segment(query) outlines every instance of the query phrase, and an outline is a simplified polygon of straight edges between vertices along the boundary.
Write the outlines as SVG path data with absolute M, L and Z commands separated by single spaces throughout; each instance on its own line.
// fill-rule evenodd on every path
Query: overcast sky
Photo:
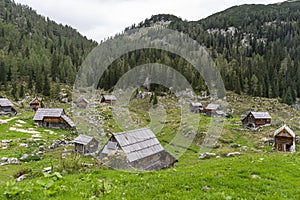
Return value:
M 124 28 L 136 23 L 136 24 L 156 14 L 173 14 L 187 20 L 198 20 L 206 17 L 212 14 L 226 9 L 234 5 L 249 4 L 267 4 L 279 2 L 283 0 L 15 0 L 15 2 L 30 6 L 40 14 L 48 17 L 56 22 L 69 25 L 78 30 L 82 34 L 99 42 L 104 38 L 115 35 L 117 33 L 122 32 Z

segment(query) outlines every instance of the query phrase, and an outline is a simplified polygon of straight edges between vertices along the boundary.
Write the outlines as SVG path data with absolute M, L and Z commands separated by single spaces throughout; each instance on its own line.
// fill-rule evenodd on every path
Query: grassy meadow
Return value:
M 187 147 L 169 145 L 181 126 L 180 110 L 176 99 L 168 96 L 158 98 L 160 104 L 164 106 L 165 112 L 165 119 L 156 119 L 151 117 L 149 99 L 133 99 L 129 105 L 132 119 L 137 121 L 137 126 L 141 127 L 162 125 L 155 132 L 162 145 L 175 156 L 178 151 L 185 153 L 178 158 L 179 162 L 172 168 L 149 172 L 113 170 L 101 164 L 97 159 L 72 152 L 73 146 L 67 145 L 45 151 L 39 155 L 36 159 L 20 161 L 20 165 L 6 165 L 0 166 L 0 199 L 226 199 L 299 199 L 300 175 L 300 154 L 277 152 L 262 142 L 270 138 L 270 134 L 281 125 L 288 124 L 299 136 L 299 112 L 275 99 L 256 98 L 228 93 L 227 98 L 228 104 L 227 108 L 233 117 L 224 119 L 222 133 L 211 151 L 217 155 L 206 159 L 199 159 L 198 155 L 202 152 L 201 145 L 209 128 L 210 118 L 199 114 L 192 114 L 197 123 L 199 119 L 198 130 L 191 145 Z M 0 125 L 0 159 L 4 157 L 12 157 L 19 158 L 24 154 L 38 153 L 40 146 L 48 146 L 57 140 L 65 139 L 69 141 L 75 138 L 80 132 L 40 128 L 35 126 L 32 120 L 34 113 L 22 108 L 20 114 L 14 117 L 1 116 L 0 120 L 7 122 Z M 267 111 L 271 113 L 273 125 L 254 132 L 241 127 L 241 118 L 247 111 L 255 110 L 262 111 Z M 103 132 L 108 136 L 113 132 L 121 131 L 112 118 L 113 114 L 112 108 L 105 106 L 98 106 L 96 110 L 105 122 L 101 126 Z M 230 157 L 225 156 L 231 152 L 240 152 L 240 156 Z M 17 183 L 16 178 L 24 174 L 27 178 Z M 45 167 L 52 167 L 51 172 L 42 172 Z M 106 139 L 104 137 L 101 142 L 103 146 Z M 205 106 L 208 101 L 202 102 Z M 2 141 L 11 140 L 7 143 Z M 237 145 L 231 147 L 232 143 Z

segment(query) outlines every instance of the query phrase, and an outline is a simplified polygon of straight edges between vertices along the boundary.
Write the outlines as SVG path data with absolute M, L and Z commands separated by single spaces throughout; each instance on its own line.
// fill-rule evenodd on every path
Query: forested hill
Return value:
M 131 28 L 138 27 L 147 27 L 157 23 L 167 22 L 169 28 L 187 33 L 192 38 L 196 40 L 208 49 L 219 68 L 223 77 L 227 89 L 232 90 L 238 93 L 244 92 L 254 96 L 275 97 L 280 97 L 284 103 L 292 104 L 295 101 L 296 97 L 300 97 L 300 1 L 291 1 L 278 4 L 264 5 L 248 5 L 236 6 L 215 14 L 205 19 L 198 21 L 189 22 L 176 17 L 172 15 L 157 15 L 150 18 Z
M 77 70 L 85 57 L 97 44 L 97 43 L 84 37 L 71 27 L 62 25 L 55 22 L 38 14 L 28 6 L 17 4 L 10 0 L 1 0 L 0 5 L 0 90 L 10 91 L 15 98 L 21 97 L 26 89 L 30 90 L 34 93 L 42 93 L 48 97 L 50 94 L 50 86 L 54 83 L 60 83 L 73 84 Z

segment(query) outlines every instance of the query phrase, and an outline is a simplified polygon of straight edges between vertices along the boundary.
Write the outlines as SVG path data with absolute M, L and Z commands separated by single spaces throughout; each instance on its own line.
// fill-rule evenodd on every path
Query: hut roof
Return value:
M 207 105 L 206 109 L 211 110 L 216 110 L 220 108 L 220 104 L 214 104 L 212 103 Z
M 281 133 L 281 131 L 285 130 L 293 137 L 295 137 L 295 133 L 286 125 L 285 125 L 281 127 L 274 132 L 274 137 L 280 133 Z
M 36 97 L 34 98 L 30 101 L 30 104 L 35 103 L 37 101 L 41 101 L 41 99 L 40 99 Z
M 105 95 L 102 97 L 106 100 L 116 101 L 116 97 L 113 95 Z
M 66 121 L 64 122 L 67 122 L 68 123 L 70 127 L 75 127 L 75 125 L 73 121 L 67 116 L 65 115 L 60 116 Z
M 202 107 L 202 103 L 198 102 L 191 102 L 191 106 L 196 107 Z
M 61 117 L 70 125 L 68 126 L 74 127 L 75 125 L 73 121 L 65 115 L 64 110 L 61 108 L 39 108 L 36 113 L 33 120 L 36 121 L 41 121 L 45 118 L 43 117 Z
M 162 151 L 164 151 L 164 149 L 150 128 L 144 128 L 140 129 L 135 130 L 118 133 L 113 134 L 113 135 L 120 146 L 127 155 L 129 162 L 132 162 L 149 156 L 153 155 Z
M 61 108 L 39 108 L 36 113 L 33 120 L 35 121 L 39 121 L 43 120 L 44 117 L 60 117 L 64 114 L 64 110 Z
M 0 98 L 0 106 L 3 107 L 10 107 L 8 106 L 12 107 L 13 105 L 12 101 L 11 103 L 7 98 Z
M 77 138 L 75 138 L 73 142 L 76 143 L 86 145 L 93 139 L 93 137 L 85 135 L 80 134 Z
M 251 113 L 255 119 L 271 119 L 271 117 L 269 113 L 267 112 L 250 112 L 249 115 Z
M 79 101 L 83 101 L 87 103 L 88 105 L 89 103 L 89 101 L 85 98 L 83 98 Z

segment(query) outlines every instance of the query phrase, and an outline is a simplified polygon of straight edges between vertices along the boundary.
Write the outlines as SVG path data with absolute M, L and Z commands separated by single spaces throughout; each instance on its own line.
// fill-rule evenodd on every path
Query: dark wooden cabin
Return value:
M 14 109 L 13 105 L 14 107 L 13 103 L 6 98 L 0 98 L 0 115 L 16 115 L 17 113 L 18 112 Z
M 87 99 L 83 98 L 79 100 L 76 104 L 77 108 L 83 109 L 87 109 L 89 105 L 89 101 Z
M 61 108 L 39 108 L 36 113 L 33 120 L 39 126 L 41 126 L 47 128 L 67 129 L 72 129 L 76 126 L 75 125 L 71 119 L 67 117 L 63 109 Z
M 125 167 L 118 165 L 123 162 L 114 162 L 115 166 L 109 166 L 116 168 L 133 168 L 143 170 L 153 170 L 171 167 L 177 161 L 170 153 L 166 152 L 150 128 L 144 128 L 113 134 L 108 141 L 104 146 L 101 151 L 99 155 L 101 160 L 105 161 L 105 157 L 108 160 L 113 157 L 111 156 L 120 152 L 125 155 L 126 163 L 129 165 Z
M 116 100 L 117 100 L 115 96 L 113 95 L 103 95 L 102 100 L 101 98 L 101 103 L 106 103 L 111 105 L 115 104 Z
M 274 132 L 274 149 L 285 152 L 295 152 L 295 133 L 286 125 L 285 125 L 281 127 Z
M 29 104 L 30 104 L 30 109 L 34 111 L 36 111 L 40 108 L 42 107 L 42 103 L 41 99 L 37 98 L 36 96 L 35 98 L 31 100 Z
M 242 119 L 242 124 L 244 128 L 256 128 L 265 125 L 271 124 L 271 117 L 269 113 L 267 112 L 249 112 L 247 116 Z
M 99 142 L 98 140 L 93 137 L 85 135 L 79 135 L 78 137 L 74 139 L 74 149 L 76 152 L 80 152 L 84 154 L 89 153 L 93 153 L 97 151 L 98 150 Z
M 191 112 L 193 112 L 198 113 L 203 112 L 203 107 L 201 103 L 199 102 L 191 102 L 189 106 Z

